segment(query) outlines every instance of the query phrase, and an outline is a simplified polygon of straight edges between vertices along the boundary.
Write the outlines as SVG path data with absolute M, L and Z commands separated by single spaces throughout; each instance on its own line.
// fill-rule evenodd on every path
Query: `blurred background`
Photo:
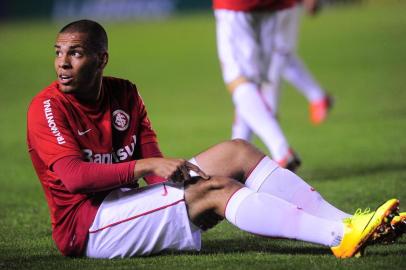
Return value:
M 56 20 L 72 19 L 84 17 L 101 20 L 116 20 L 145 19 L 158 18 L 168 16 L 176 12 L 196 10 L 209 9 L 211 5 L 211 0 L 196 1 L 186 0 L 39 0 L 37 1 L 23 0 L 12 1 L 0 0 L 0 18 L 5 19 L 40 18 L 48 18 Z
M 13 265 L 15 269 L 31 269 L 35 264 L 40 270 L 53 267 L 72 269 L 83 261 L 67 261 L 59 256 L 51 238 L 48 210 L 41 187 L 28 156 L 26 142 L 26 111 L 32 98 L 55 79 L 53 64 L 55 37 L 60 28 L 72 20 L 85 18 L 99 20 L 108 32 L 110 58 L 105 74 L 131 80 L 136 84 L 146 104 L 149 115 L 165 156 L 188 158 L 214 144 L 230 138 L 234 111 L 231 99 L 223 84 L 216 49 L 214 18 L 210 0 L 12 0 L 0 0 L 0 270 L 3 261 Z M 324 2 L 324 7 L 316 17 L 303 16 L 300 30 L 299 53 L 319 82 L 334 96 L 336 103 L 326 123 L 316 128 L 308 122 L 308 104 L 304 97 L 287 84 L 283 86 L 279 116 L 279 120 L 288 140 L 303 159 L 303 167 L 297 172 L 334 204 L 346 211 L 353 212 L 356 207 L 372 207 L 392 196 L 399 198 L 404 212 L 406 199 L 406 12 L 406 0 L 330 0 Z M 288 252 L 277 257 L 271 256 L 278 248 L 260 255 L 256 254 L 258 243 L 253 240 L 252 245 L 245 247 L 259 256 L 266 256 L 267 262 L 288 265 L 304 262 L 303 267 L 326 265 L 336 268 L 337 260 L 327 264 L 325 255 L 295 256 Z M 223 225 L 205 235 L 204 242 L 217 253 L 223 244 L 215 241 L 235 239 L 234 246 L 242 244 L 240 237 L 249 237 Z M 206 269 L 213 256 L 209 255 L 189 259 L 181 256 L 156 257 L 141 263 L 152 262 L 152 269 L 164 264 L 175 269 L 184 258 L 186 267 L 192 262 Z M 383 248 L 394 256 L 388 259 L 400 267 L 401 257 L 397 258 L 396 253 L 405 253 L 404 244 Z M 362 261 L 364 269 L 376 261 L 386 266 L 388 261 L 386 254 Z M 246 257 L 239 255 L 238 260 L 227 260 L 232 267 L 245 262 Z M 283 250 L 287 250 L 304 244 L 289 242 Z M 255 145 L 266 151 L 260 140 L 254 140 Z M 235 247 L 227 255 L 232 257 L 240 249 Z M 269 243 L 264 240 L 262 248 L 269 251 Z
M 0 20 L 35 18 L 43 18 L 55 20 L 69 20 L 81 18 L 91 18 L 97 20 L 120 20 L 143 19 L 160 18 L 172 15 L 175 13 L 208 10 L 211 8 L 211 0 L 201 0 L 197 1 L 189 0 L 38 0 L 34 1 L 26 0 L 18 0 L 14 1 L 8 0 L 0 0 Z M 360 2 L 363 0 L 320 0 L 324 6 L 334 4 L 344 4 Z

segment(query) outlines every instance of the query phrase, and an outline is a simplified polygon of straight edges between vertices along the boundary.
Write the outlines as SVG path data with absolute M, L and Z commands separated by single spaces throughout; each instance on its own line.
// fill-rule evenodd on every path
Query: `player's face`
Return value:
M 103 58 L 105 55 L 101 54 L 90 48 L 88 40 L 88 35 L 84 33 L 77 33 L 60 33 L 57 37 L 55 48 L 55 52 L 56 54 L 54 63 L 60 90 L 65 93 L 70 93 L 85 96 L 91 96 L 92 92 L 98 92 L 100 85 L 100 80 L 102 75 L 102 71 L 105 65 Z

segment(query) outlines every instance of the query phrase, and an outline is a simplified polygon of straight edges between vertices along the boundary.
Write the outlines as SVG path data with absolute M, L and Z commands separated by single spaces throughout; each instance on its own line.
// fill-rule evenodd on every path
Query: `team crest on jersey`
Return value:
M 120 109 L 116 110 L 115 110 L 112 115 L 113 117 L 113 124 L 116 129 L 120 131 L 123 131 L 127 129 L 129 125 L 130 121 L 130 118 L 128 114 L 122 110 Z

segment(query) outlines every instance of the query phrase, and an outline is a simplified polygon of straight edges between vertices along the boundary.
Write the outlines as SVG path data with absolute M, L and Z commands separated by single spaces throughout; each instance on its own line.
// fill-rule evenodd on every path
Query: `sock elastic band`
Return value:
M 255 167 L 250 174 L 247 179 L 245 183 L 245 185 L 251 189 L 251 190 L 258 191 L 261 186 L 263 183 L 268 177 L 270 175 L 279 167 L 278 163 L 277 163 L 268 157 L 266 155 Z
M 227 203 L 225 210 L 225 216 L 228 221 L 234 224 L 235 224 L 236 220 L 235 219 L 237 215 L 236 214 L 241 202 L 250 195 L 254 193 L 256 193 L 255 192 L 246 187 L 242 187 L 242 188 L 238 190 L 233 194 L 232 194 Z

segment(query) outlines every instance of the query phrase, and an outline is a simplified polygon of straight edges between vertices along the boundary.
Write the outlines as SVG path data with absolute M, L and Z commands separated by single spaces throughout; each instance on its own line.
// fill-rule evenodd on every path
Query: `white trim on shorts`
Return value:
M 93 258 L 110 258 L 140 256 L 155 254 L 167 250 L 201 250 L 201 231 L 194 225 L 189 220 L 184 198 L 184 185 L 167 182 L 137 189 L 125 190 L 117 189 L 112 191 L 104 200 L 99 208 L 89 232 L 89 237 L 86 250 L 86 256 Z

